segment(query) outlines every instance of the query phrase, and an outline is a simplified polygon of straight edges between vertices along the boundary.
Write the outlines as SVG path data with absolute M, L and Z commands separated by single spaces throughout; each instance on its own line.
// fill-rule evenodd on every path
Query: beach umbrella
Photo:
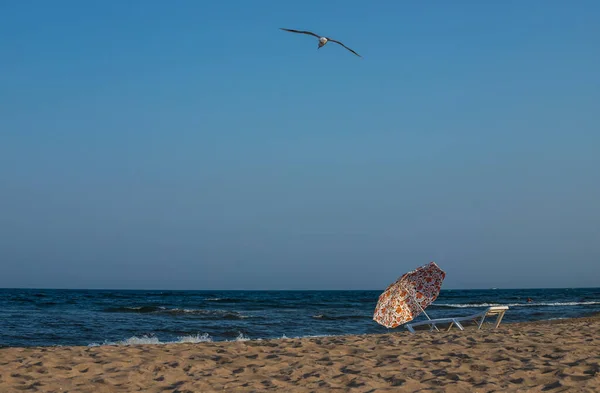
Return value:
M 380 296 L 374 313 L 373 320 L 386 327 L 393 328 L 412 320 L 422 312 L 430 319 L 424 309 L 432 303 L 438 296 L 446 273 L 438 267 L 435 262 L 431 262 L 405 274 L 397 280 L 386 288 L 386 289 Z

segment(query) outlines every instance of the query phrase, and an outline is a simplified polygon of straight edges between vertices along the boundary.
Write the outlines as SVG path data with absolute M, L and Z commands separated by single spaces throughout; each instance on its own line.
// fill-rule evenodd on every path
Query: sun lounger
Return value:
M 472 321 L 477 324 L 477 329 L 481 329 L 486 317 L 496 316 L 496 320 L 494 328 L 498 328 L 505 313 L 509 307 L 507 306 L 492 306 L 478 313 L 468 316 L 463 317 L 445 318 L 434 319 L 411 323 L 407 323 L 405 326 L 411 333 L 415 333 L 415 327 L 425 325 L 431 325 L 430 330 L 439 330 L 437 325 L 444 325 L 449 324 L 447 329 L 448 331 L 454 326 L 461 330 L 465 330 L 461 322 Z

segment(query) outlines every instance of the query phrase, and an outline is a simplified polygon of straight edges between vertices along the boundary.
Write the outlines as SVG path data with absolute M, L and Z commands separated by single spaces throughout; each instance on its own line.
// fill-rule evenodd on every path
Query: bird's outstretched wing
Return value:
M 362 56 L 357 53 L 353 50 L 349 48 L 342 43 L 338 41 L 333 39 L 328 38 L 327 37 L 328 41 L 336 43 L 342 46 L 356 55 L 362 58 Z
M 279 29 L 290 32 L 304 34 L 311 35 L 315 37 L 319 38 L 321 37 L 312 32 L 306 31 L 295 30 L 291 29 L 281 28 Z

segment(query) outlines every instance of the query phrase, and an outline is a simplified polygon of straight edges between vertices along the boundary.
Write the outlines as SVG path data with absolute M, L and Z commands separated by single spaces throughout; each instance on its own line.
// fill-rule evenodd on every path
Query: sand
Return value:
M 600 392 L 600 317 L 540 323 L 504 324 L 497 330 L 472 330 L 435 333 L 421 332 L 413 336 L 401 328 L 392 334 L 213 343 L 85 347 L 0 348 L 0 392 L 214 392 L 259 392 L 263 391 L 290 392 L 507 392 Z

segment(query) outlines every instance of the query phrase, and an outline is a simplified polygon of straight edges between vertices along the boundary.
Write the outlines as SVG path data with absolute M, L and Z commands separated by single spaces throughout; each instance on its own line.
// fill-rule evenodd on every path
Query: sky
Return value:
M 0 287 L 189 289 L 383 289 L 403 273 L 433 260 L 447 273 L 443 288 L 600 287 L 600 43 L 600 2 L 544 0 L 488 2 L 474 1 L 311 1 L 156 1 L 0 0 Z M 339 40 L 362 55 L 361 59 L 332 42 L 319 50 L 314 37 L 283 32 L 278 28 L 306 29 Z

